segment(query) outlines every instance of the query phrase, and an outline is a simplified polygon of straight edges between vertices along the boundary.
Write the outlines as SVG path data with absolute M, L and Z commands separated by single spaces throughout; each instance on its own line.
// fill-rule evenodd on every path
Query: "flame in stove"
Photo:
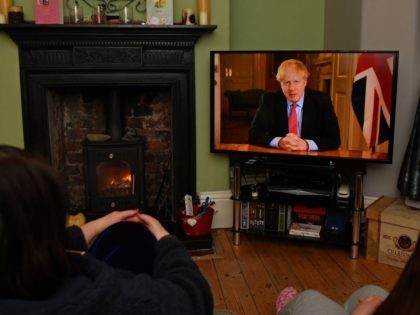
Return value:
M 133 175 L 131 169 L 127 163 L 123 162 L 106 162 L 97 167 L 98 185 L 98 194 L 102 197 L 118 197 L 127 196 L 131 194 L 133 181 Z
M 131 187 L 132 179 L 131 173 L 127 175 L 122 177 L 112 178 L 110 180 L 109 186 L 114 186 L 121 187 L 119 186 Z

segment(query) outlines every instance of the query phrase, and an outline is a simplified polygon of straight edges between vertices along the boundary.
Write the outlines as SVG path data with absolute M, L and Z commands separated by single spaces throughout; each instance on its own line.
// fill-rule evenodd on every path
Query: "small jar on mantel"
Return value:
M 7 21 L 8 11 L 11 6 L 13 6 L 13 0 L 0 0 L 0 12 L 6 19 Z
M 8 17 L 7 19 L 9 24 L 20 24 L 24 22 L 24 19 L 23 10 L 22 6 L 10 6 L 8 10 Z
M 197 6 L 198 20 L 198 24 L 201 25 L 209 25 L 210 23 L 210 0 L 197 0 Z

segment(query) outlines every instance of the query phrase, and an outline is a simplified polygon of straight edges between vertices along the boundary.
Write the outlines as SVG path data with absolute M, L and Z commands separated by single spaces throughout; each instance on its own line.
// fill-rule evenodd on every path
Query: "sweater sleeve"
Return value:
M 183 244 L 176 236 L 166 236 L 155 243 L 153 273 L 144 273 L 134 274 L 128 271 L 112 267 L 88 254 L 82 256 L 72 255 L 73 276 L 70 286 L 71 296 L 66 303 L 66 311 L 62 310 L 60 314 L 146 314 L 162 315 L 166 314 L 177 315 L 191 314 L 198 315 L 213 315 L 213 299 L 211 290 L 209 285 Z M 79 229 L 73 228 L 67 231 L 72 249 L 80 250 L 83 235 Z M 141 248 L 141 242 L 137 245 Z
M 191 314 L 200 315 L 213 314 L 213 299 L 211 290 L 209 285 L 183 244 L 176 236 L 167 236 L 158 241 L 156 245 L 155 265 L 152 277 L 158 285 L 155 288 L 159 297 L 160 310 L 162 314 Z
M 206 280 L 184 246 L 179 239 L 174 236 L 170 236 L 160 240 L 157 244 L 155 263 L 154 276 L 158 279 L 164 279 L 171 282 L 174 292 L 173 294 L 177 295 L 177 288 L 181 288 L 178 298 L 181 300 L 176 304 L 182 304 L 185 308 L 182 313 L 185 314 L 213 314 L 213 300 L 211 290 Z M 166 310 L 170 313 L 170 309 Z

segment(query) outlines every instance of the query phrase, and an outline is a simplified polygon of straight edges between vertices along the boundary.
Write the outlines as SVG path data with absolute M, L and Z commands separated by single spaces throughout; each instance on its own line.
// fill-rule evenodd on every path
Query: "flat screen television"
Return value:
M 319 159 L 356 161 L 383 163 L 392 163 L 398 63 L 398 51 L 279 51 L 210 51 L 211 95 L 211 152 L 222 153 L 231 153 L 252 156 L 262 156 L 278 159 Z M 306 88 L 326 92 L 330 99 L 339 125 L 340 146 L 334 150 L 300 151 L 288 151 L 268 146 L 251 144 L 249 140 L 249 130 L 255 115 L 258 111 L 263 94 L 274 92 L 282 93 L 276 75 L 279 64 L 287 59 L 299 59 L 306 65 L 310 74 L 307 80 Z M 302 113 L 305 115 L 305 106 Z

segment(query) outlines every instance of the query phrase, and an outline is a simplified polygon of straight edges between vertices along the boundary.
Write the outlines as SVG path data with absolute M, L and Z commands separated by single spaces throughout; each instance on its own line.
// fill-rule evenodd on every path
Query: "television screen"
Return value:
M 392 163 L 398 58 L 398 51 L 211 51 L 211 152 L 219 152 L 266 156 L 278 158 L 289 157 L 295 158 L 300 157 L 354 160 L 387 163 Z M 297 137 L 291 137 L 289 117 L 295 100 L 299 108 L 297 112 Z M 297 67 L 298 76 L 288 70 L 297 70 L 290 65 L 290 60 L 294 65 L 303 63 L 309 74 L 304 76 Z M 295 139 L 301 145 L 295 147 L 286 145 Z M 279 66 L 284 62 L 289 65 L 278 74 Z

